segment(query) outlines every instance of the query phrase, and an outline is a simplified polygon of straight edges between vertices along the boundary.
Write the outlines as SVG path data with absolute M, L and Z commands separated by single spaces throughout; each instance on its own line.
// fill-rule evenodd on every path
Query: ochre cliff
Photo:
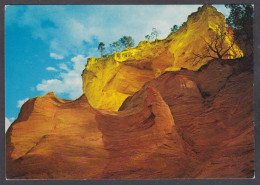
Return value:
M 222 59 L 229 58 L 238 58 L 243 56 L 243 53 L 233 41 L 232 36 L 227 32 L 224 15 L 220 14 L 212 5 L 205 5 L 196 12 L 190 15 L 187 21 L 180 29 L 175 32 L 170 34 L 166 39 L 153 41 L 146 41 L 140 42 L 136 48 L 128 48 L 119 53 L 115 53 L 104 58 L 89 58 L 87 65 L 83 73 L 83 91 L 92 107 L 100 109 L 115 110 L 117 111 L 127 97 L 134 94 L 136 91 L 140 90 L 145 83 L 150 80 L 159 76 L 166 71 L 177 71 L 183 68 L 190 70 L 196 71 L 203 65 L 213 58 L 219 57 L 215 52 L 206 50 L 207 44 L 221 44 L 220 54 L 225 54 Z M 217 36 L 218 40 L 211 40 Z M 202 54 L 204 57 L 199 57 Z
M 196 12 L 190 15 L 186 23 L 178 30 L 162 40 L 140 42 L 136 48 L 128 48 L 121 52 L 102 58 L 90 58 L 87 65 L 82 74 L 84 95 L 73 101 L 61 99 L 51 92 L 42 97 L 32 98 L 23 105 L 16 121 L 11 125 L 6 134 L 6 173 L 8 179 L 135 179 L 188 178 L 252 178 L 254 174 L 254 133 L 253 78 L 253 57 L 243 57 L 243 53 L 233 41 L 225 24 L 224 16 L 213 7 L 209 5 L 205 5 Z M 204 49 L 214 36 L 221 38 L 220 53 Z M 211 57 L 200 57 L 207 54 Z
M 85 95 L 74 101 L 69 101 L 58 98 L 52 93 L 29 100 L 23 105 L 18 118 L 7 131 L 7 178 L 50 179 L 143 179 L 166 178 L 252 178 L 254 174 L 254 146 L 253 103 L 253 85 L 252 58 L 242 58 L 229 60 L 213 60 L 196 71 L 184 69 L 175 72 L 169 71 L 159 77 L 148 82 L 138 91 L 124 101 L 118 112 L 107 110 L 99 110 L 91 107 Z
M 81 178 L 100 178 L 108 156 L 107 152 L 104 148 L 101 131 L 99 130 L 95 120 L 95 111 L 88 103 L 84 95 L 74 101 L 69 101 L 57 98 L 53 93 L 49 93 L 44 96 L 31 99 L 22 106 L 21 111 L 18 118 L 7 131 L 7 174 L 8 178 L 60 178 L 70 179 Z

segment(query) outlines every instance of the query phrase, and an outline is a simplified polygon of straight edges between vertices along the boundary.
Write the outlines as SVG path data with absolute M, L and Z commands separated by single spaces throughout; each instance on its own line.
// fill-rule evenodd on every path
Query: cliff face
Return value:
M 236 60 L 221 60 L 213 61 L 206 65 L 196 72 L 183 69 L 176 72 L 167 72 L 156 79 L 149 81 L 137 92 L 132 96 L 127 98 L 118 112 L 94 109 L 89 105 L 85 95 L 74 101 L 67 101 L 57 98 L 51 92 L 45 96 L 30 100 L 24 104 L 18 119 L 12 125 L 7 133 L 7 178 L 80 179 L 100 179 L 109 178 L 126 179 L 177 178 L 242 178 L 254 177 L 254 141 L 253 110 L 253 84 L 252 59 L 243 59 Z
M 45 179 L 52 178 L 63 178 L 67 179 L 84 178 L 101 178 L 102 171 L 106 164 L 108 153 L 105 151 L 101 133 L 95 120 L 95 111 L 88 103 L 84 95 L 74 101 L 69 101 L 58 98 L 52 93 L 48 93 L 46 96 L 31 99 L 24 104 L 17 120 L 12 125 L 7 132 L 7 174 L 8 178 L 41 178 Z
M 154 78 L 159 76 L 166 71 L 177 71 L 183 68 L 196 71 L 203 65 L 213 58 L 218 58 L 217 53 L 213 51 L 206 51 L 207 44 L 214 45 L 221 45 L 219 49 L 221 54 L 231 47 L 222 58 L 238 58 L 243 56 L 243 52 L 233 42 L 232 37 L 227 33 L 225 36 L 226 30 L 225 19 L 223 15 L 210 5 L 205 5 L 196 12 L 190 15 L 186 23 L 177 31 L 171 34 L 165 40 L 158 40 L 153 42 L 149 41 L 140 42 L 136 48 L 130 48 L 123 51 L 104 58 L 90 58 L 86 67 L 83 73 L 83 90 L 91 106 L 95 108 L 113 110 L 118 110 L 126 98 L 142 88 L 145 82 L 149 81 Z M 205 57 L 200 57 L 201 54 Z
M 199 72 L 195 72 L 184 70 L 177 72 L 168 72 L 156 79 L 146 84 L 143 89 L 152 87 L 156 89 L 169 107 L 174 120 L 177 132 L 181 137 L 184 148 L 188 163 L 187 167 L 182 177 L 211 178 L 242 177 L 252 177 L 254 169 L 254 129 L 253 122 L 254 118 L 253 111 L 253 80 L 251 59 L 243 60 L 232 60 L 216 61 L 206 65 Z M 119 110 L 124 111 L 134 109 L 144 101 L 144 91 L 142 90 L 127 99 Z M 164 162 L 166 165 L 170 156 L 166 157 Z M 161 177 L 158 174 L 157 178 Z
M 18 178 L 37 179 L 134 179 L 177 178 L 252 178 L 254 174 L 254 144 L 253 69 L 253 59 L 249 57 L 235 58 L 244 54 L 232 42 L 231 36 L 226 35 L 221 46 L 224 51 L 232 45 L 232 50 L 227 50 L 228 55 L 220 59 L 199 58 L 198 62 L 189 58 L 205 50 L 205 40 L 224 23 L 224 17 L 211 6 L 206 5 L 190 16 L 186 24 L 176 32 L 170 35 L 164 40 L 142 42 L 135 48 L 131 48 L 107 57 L 99 59 L 90 58 L 83 74 L 83 85 L 84 93 L 81 97 L 74 101 L 57 98 L 53 93 L 49 93 L 44 96 L 30 99 L 22 106 L 18 119 L 11 125 L 6 134 L 6 142 L 7 178 L 12 179 Z

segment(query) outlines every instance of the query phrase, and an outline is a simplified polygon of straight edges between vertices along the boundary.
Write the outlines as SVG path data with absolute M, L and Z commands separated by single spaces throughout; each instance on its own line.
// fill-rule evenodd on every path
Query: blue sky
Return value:
M 161 33 L 160 38 L 165 38 L 170 32 L 170 28 L 174 25 L 180 25 L 187 20 L 187 16 L 193 12 L 195 12 L 200 5 L 10 5 L 6 6 L 5 19 L 5 100 L 5 119 L 6 129 L 9 127 L 10 123 L 16 119 L 19 113 L 21 105 L 29 98 L 43 95 L 50 91 L 54 91 L 57 96 L 66 99 L 76 99 L 83 93 L 82 88 L 81 73 L 85 66 L 88 57 L 100 57 L 97 46 L 101 41 L 108 45 L 125 35 L 132 36 L 136 45 L 140 41 L 145 39 L 144 36 L 152 32 L 152 28 L 157 28 Z M 229 11 L 222 5 L 214 6 L 227 17 Z

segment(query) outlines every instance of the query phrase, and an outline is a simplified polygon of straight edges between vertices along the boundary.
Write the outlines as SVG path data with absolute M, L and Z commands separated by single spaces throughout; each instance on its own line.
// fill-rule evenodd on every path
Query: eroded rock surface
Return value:
M 49 179 L 130 179 L 177 178 L 250 178 L 254 176 L 254 148 L 253 83 L 252 58 L 243 58 L 235 60 L 215 60 L 205 65 L 197 71 L 191 71 L 184 69 L 175 72 L 169 71 L 157 78 L 146 83 L 141 89 L 125 100 L 118 112 L 107 110 L 94 109 L 89 104 L 85 95 L 74 101 L 61 100 L 52 93 L 29 100 L 23 105 L 19 117 L 11 126 L 7 132 L 7 178 Z
M 191 173 L 186 173 L 184 177 L 215 178 L 242 177 L 253 177 L 254 173 L 254 127 L 253 123 L 254 117 L 253 112 L 253 82 L 252 59 L 242 59 L 238 60 L 218 60 L 204 66 L 197 72 L 185 70 L 177 72 L 168 72 L 156 79 L 146 84 L 143 88 L 150 86 L 158 90 L 164 100 L 170 109 L 176 125 L 178 133 L 182 138 L 189 155 L 189 159 L 195 164 L 189 166 Z M 141 98 L 143 91 L 140 91 L 125 101 L 120 110 L 124 111 L 133 109 L 144 100 Z
M 74 101 L 63 100 L 55 97 L 54 93 L 48 93 L 47 95 L 28 100 L 23 106 L 18 118 L 9 129 L 7 133 L 7 178 L 34 178 L 39 179 L 57 178 L 61 179 L 96 178 L 101 178 L 103 169 L 106 165 L 108 158 L 108 154 L 104 147 L 101 130 L 99 130 L 95 120 L 95 111 L 88 103 L 84 95 Z

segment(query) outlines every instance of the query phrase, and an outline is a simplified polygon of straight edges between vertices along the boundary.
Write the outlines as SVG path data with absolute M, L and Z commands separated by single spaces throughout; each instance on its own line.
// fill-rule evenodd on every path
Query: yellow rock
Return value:
M 243 56 L 243 53 L 233 41 L 232 37 L 227 33 L 224 14 L 219 13 L 212 5 L 205 5 L 199 8 L 197 12 L 191 14 L 188 18 L 187 22 L 177 31 L 169 35 L 166 39 L 153 41 L 141 41 L 136 48 L 130 48 L 126 49 L 121 52 L 113 54 L 103 58 L 89 58 L 87 65 L 83 73 L 83 90 L 89 102 L 94 108 L 114 110 L 117 111 L 123 102 L 128 96 L 132 95 L 137 91 L 148 81 L 159 76 L 166 71 L 177 71 L 183 68 L 196 71 L 210 60 L 219 56 L 215 52 L 206 50 L 207 44 L 221 44 L 219 49 L 221 54 L 226 54 L 221 58 L 238 58 Z M 217 39 L 213 40 L 213 38 L 224 38 L 221 40 Z M 209 54 L 212 57 L 204 57 Z M 223 36 L 223 32 L 228 34 Z

